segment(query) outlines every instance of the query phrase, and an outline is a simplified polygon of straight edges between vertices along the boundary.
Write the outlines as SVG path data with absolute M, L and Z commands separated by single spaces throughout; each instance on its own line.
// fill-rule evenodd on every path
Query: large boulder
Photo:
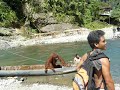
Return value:
M 62 23 L 60 24 L 54 24 L 48 25 L 44 27 L 41 28 L 41 31 L 45 32 L 58 31 L 63 31 L 71 29 L 75 29 L 79 27 L 72 24 L 66 23 Z

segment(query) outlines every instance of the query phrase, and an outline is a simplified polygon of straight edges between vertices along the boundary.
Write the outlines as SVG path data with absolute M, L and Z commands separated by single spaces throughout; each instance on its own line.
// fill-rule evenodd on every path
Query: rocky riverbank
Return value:
M 68 34 L 70 35 L 63 33 L 59 34 L 54 37 L 52 36 L 47 36 L 41 37 L 31 38 L 33 39 L 26 38 L 20 35 L 8 36 L 1 36 L 0 39 L 0 49 L 6 49 L 11 48 L 24 46 L 35 45 L 42 45 L 47 44 L 62 43 L 72 42 L 79 41 L 87 41 L 87 37 L 90 31 L 91 30 L 86 29 L 85 30 L 79 33 L 80 32 L 75 32 Z M 104 28 L 100 30 L 106 31 L 105 32 L 106 34 L 105 35 L 106 39 L 112 39 L 113 37 L 113 27 L 108 27 L 110 28 Z
M 52 90 L 72 90 L 72 88 L 65 86 L 61 86 L 46 84 L 42 84 L 36 83 L 29 85 L 24 85 L 22 84 L 23 80 L 22 79 L 24 78 L 13 77 L 9 77 L 5 79 L 0 79 L 0 90 L 49 90 L 47 89 Z
M 73 90 L 72 85 L 71 87 L 65 86 L 60 86 L 56 85 L 46 84 L 34 83 L 30 85 L 25 84 L 27 85 L 21 84 L 25 81 L 23 81 L 23 78 L 11 77 L 9 77 L 5 79 L 0 79 L 0 90 Z M 115 84 L 115 90 L 119 90 L 120 86 L 120 84 Z

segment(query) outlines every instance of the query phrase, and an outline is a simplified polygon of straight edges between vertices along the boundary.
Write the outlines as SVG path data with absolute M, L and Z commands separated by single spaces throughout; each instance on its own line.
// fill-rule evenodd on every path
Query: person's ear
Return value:
M 94 47 L 98 47 L 98 44 L 97 43 L 93 44 L 96 46 Z

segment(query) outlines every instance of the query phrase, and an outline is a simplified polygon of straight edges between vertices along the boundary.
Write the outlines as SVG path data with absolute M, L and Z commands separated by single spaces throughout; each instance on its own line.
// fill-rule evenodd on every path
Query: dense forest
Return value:
M 32 28 L 35 32 L 39 32 L 39 28 L 40 28 L 49 24 L 60 23 L 68 23 L 75 24 L 82 27 L 93 28 L 95 28 L 95 26 L 100 27 L 102 27 L 102 25 L 112 24 L 117 25 L 119 25 L 120 21 L 120 1 L 118 0 L 0 0 L 0 27 L 7 27 L 19 28 L 22 26 L 28 26 L 31 30 Z M 108 12 L 109 10 L 109 14 L 104 14 L 103 16 L 103 13 Z

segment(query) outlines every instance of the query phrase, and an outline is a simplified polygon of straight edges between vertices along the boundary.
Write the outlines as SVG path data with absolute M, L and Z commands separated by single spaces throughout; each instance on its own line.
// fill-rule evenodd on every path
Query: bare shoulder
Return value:
M 81 60 L 85 61 L 86 60 L 88 55 L 87 54 L 86 52 L 81 58 Z
M 101 58 L 100 60 L 103 66 L 104 65 L 109 65 L 110 63 L 109 59 L 107 58 Z

